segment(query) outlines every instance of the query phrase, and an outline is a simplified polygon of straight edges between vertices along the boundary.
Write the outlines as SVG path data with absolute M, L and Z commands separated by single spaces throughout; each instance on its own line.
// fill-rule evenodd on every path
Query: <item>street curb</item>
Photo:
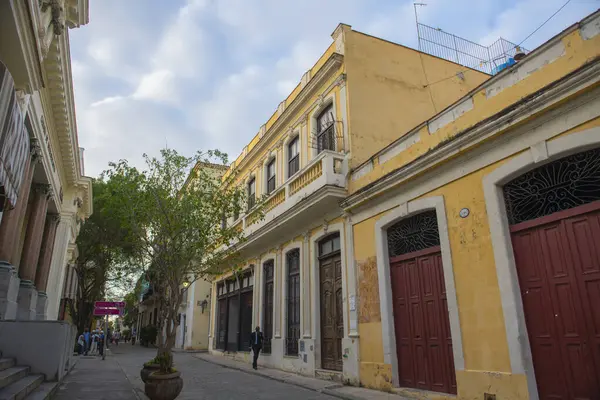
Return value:
M 343 393 L 336 392 L 335 389 L 344 387 L 342 384 L 334 384 L 331 386 L 321 389 L 316 389 L 306 385 L 293 381 L 282 378 L 275 377 L 263 374 L 242 368 L 230 365 L 220 363 L 200 357 L 194 356 L 194 358 L 216 365 L 226 368 L 243 372 L 254 375 L 263 377 L 267 379 L 289 384 L 316 392 L 326 394 L 338 398 L 346 400 L 364 400 L 363 398 Z

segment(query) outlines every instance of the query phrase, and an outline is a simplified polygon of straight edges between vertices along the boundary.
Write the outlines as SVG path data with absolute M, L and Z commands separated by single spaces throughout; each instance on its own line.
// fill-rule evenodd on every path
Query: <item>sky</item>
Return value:
M 197 150 L 219 149 L 229 154 L 230 161 L 235 158 L 300 80 L 303 73 L 312 66 L 331 43 L 331 34 L 340 22 L 351 25 L 353 29 L 412 47 L 418 48 L 413 2 L 395 0 L 90 0 L 90 21 L 88 25 L 70 31 L 71 53 L 79 142 L 84 149 L 85 175 L 95 177 L 108 167 L 108 162 L 126 158 L 135 166 L 144 167 L 142 154 L 156 155 L 166 146 L 191 157 Z M 418 7 L 419 21 L 484 45 L 488 45 L 501 37 L 518 44 L 564 4 L 565 0 L 418 0 L 428 5 Z M 557 15 L 524 43 L 524 47 L 532 49 L 600 7 L 600 0 L 572 0 Z

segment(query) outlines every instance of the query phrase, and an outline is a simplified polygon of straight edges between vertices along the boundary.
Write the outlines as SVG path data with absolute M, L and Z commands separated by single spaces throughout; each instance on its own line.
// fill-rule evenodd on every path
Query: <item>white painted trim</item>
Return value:
M 398 221 L 427 210 L 435 210 L 437 217 L 444 276 L 446 290 L 455 369 L 464 371 L 464 359 L 460 321 L 458 310 L 451 253 L 444 201 L 443 196 L 435 196 L 404 203 L 378 220 L 375 226 L 375 232 L 377 256 L 377 265 L 379 286 L 384 362 L 392 365 L 392 378 L 394 386 L 399 386 L 399 374 L 394 325 L 393 302 L 387 241 L 387 228 Z
M 340 85 L 340 111 L 342 123 L 343 137 L 342 151 L 345 151 L 346 153 L 350 152 L 350 148 L 348 128 L 348 115 L 347 117 L 348 112 L 347 107 L 348 107 L 347 100 L 347 91 L 345 81 Z
M 311 260 L 312 264 L 311 267 L 311 285 L 314 289 L 314 293 L 311 297 L 312 303 L 312 334 L 315 344 L 315 369 L 321 368 L 321 337 L 320 332 L 321 326 L 320 315 L 320 283 L 319 256 L 318 245 L 320 240 L 336 232 L 340 234 L 340 252 L 342 272 L 342 292 L 345 296 L 342 300 L 343 306 L 344 338 L 348 339 L 348 334 L 349 320 L 348 322 L 347 287 L 346 276 L 345 271 L 347 267 L 346 257 L 345 234 L 345 229 L 343 221 L 335 224 L 328 225 L 327 228 L 323 227 L 313 234 L 309 240 L 312 255 Z M 344 363 L 349 362 L 343 359 Z M 349 360 L 353 362 L 358 360 Z
M 473 150 L 445 163 L 443 167 L 430 169 L 419 177 L 407 182 L 413 175 L 395 179 L 377 192 L 381 195 L 373 199 L 367 199 L 364 205 L 353 207 L 352 214 L 353 223 L 357 224 L 394 207 L 430 192 L 464 176 L 509 157 L 540 142 L 551 138 L 600 116 L 600 89 L 595 89 L 545 114 L 522 125 L 517 128 L 480 145 Z M 444 156 L 433 154 L 433 158 L 440 159 Z M 346 211 L 351 207 L 345 207 Z M 419 169 L 419 173 L 424 171 Z
M 539 398 L 536 384 L 532 358 L 525 320 L 509 226 L 507 219 L 502 187 L 508 181 L 536 167 L 563 157 L 595 147 L 600 146 L 600 126 L 580 132 L 561 137 L 531 146 L 529 151 L 523 153 L 499 167 L 483 179 L 483 185 L 496 267 L 503 311 L 512 373 L 525 374 L 527 378 L 530 399 L 535 400 Z M 547 149 L 547 157 L 539 157 L 540 147 Z
M 354 297 L 355 305 L 355 309 L 352 311 L 348 305 L 348 327 L 347 329 L 349 338 L 359 338 L 358 325 L 358 318 L 357 305 L 359 301 L 357 297 L 356 262 L 354 255 L 354 249 L 353 226 L 351 217 L 348 213 L 345 217 L 345 231 L 344 235 L 346 250 L 346 262 L 347 290 L 347 303 L 349 303 L 351 298 Z

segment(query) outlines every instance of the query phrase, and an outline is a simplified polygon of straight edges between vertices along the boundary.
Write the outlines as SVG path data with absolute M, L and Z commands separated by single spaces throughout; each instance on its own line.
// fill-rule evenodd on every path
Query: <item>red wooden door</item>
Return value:
M 456 382 L 445 286 L 444 280 L 440 247 L 436 246 L 423 250 L 391 258 L 391 270 L 394 318 L 400 385 L 402 386 L 448 393 L 456 393 Z
M 511 226 L 513 246 L 515 257 L 538 390 L 541 400 L 595 400 L 600 399 L 600 213 L 600 201 Z

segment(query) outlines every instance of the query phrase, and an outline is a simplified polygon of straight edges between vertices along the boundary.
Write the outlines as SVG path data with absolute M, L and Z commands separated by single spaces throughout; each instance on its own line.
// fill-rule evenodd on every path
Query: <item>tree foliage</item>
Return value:
M 223 220 L 241 213 L 246 192 L 232 182 L 236 178 L 232 175 L 223 183 L 217 165 L 223 166 L 227 164 L 226 156 L 218 151 L 199 152 L 194 157 L 185 157 L 170 149 L 163 149 L 159 158 L 145 156 L 147 170 L 140 171 L 125 160 L 110 164 L 110 169 L 103 174 L 110 192 L 107 201 L 125 232 L 124 240 L 131 245 L 123 247 L 132 251 L 127 266 L 145 274 L 145 278 L 150 282 L 159 301 L 159 332 L 165 331 L 167 335 L 158 335 L 158 358 L 162 360 L 161 369 L 166 373 L 172 366 L 171 349 L 174 345 L 176 330 L 179 324 L 178 312 L 185 293 L 184 282 L 191 283 L 196 280 L 220 273 L 225 262 L 234 265 L 237 255 L 236 244 L 244 240 L 242 230 L 222 224 Z M 122 272 L 128 274 L 131 270 Z
M 85 328 L 90 328 L 95 301 L 104 299 L 106 286 L 111 277 L 111 272 L 116 264 L 134 253 L 132 249 L 133 243 L 129 240 L 127 230 L 121 225 L 114 212 L 109 207 L 113 204 L 107 201 L 107 193 L 109 185 L 105 182 L 100 180 L 93 180 L 93 196 L 94 213 L 82 225 L 76 241 L 78 249 L 78 254 L 74 267 L 78 284 L 75 301 L 67 303 L 70 315 L 79 332 L 83 332 Z

